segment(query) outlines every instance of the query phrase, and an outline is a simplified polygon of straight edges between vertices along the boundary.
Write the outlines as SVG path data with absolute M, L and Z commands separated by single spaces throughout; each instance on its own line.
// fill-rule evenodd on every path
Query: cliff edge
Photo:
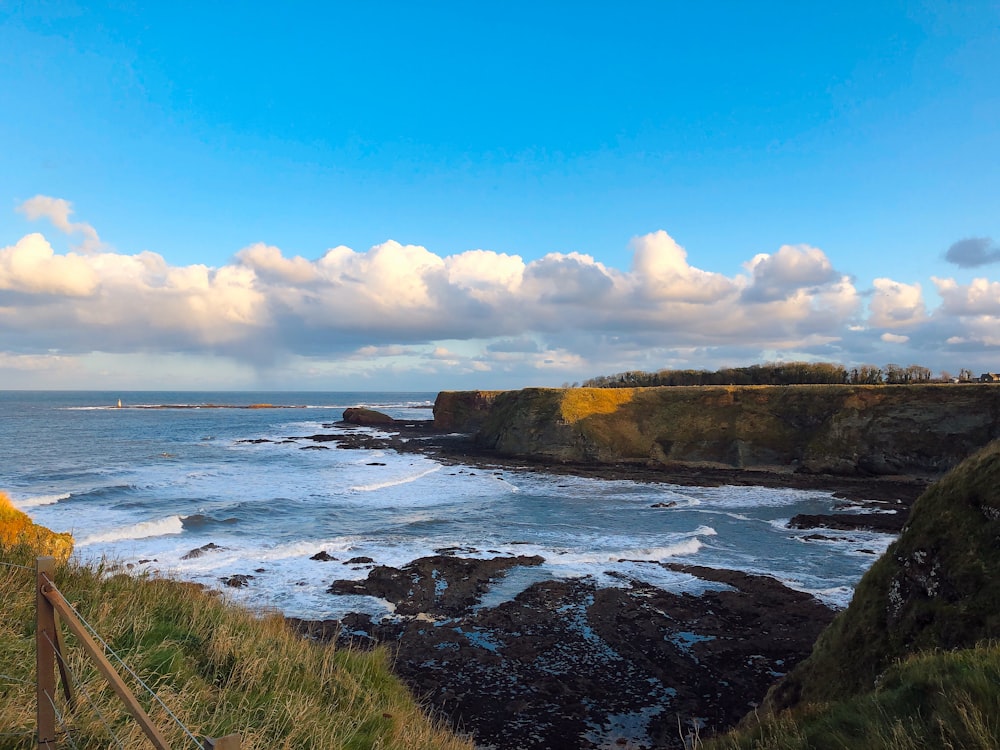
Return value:
M 441 392 L 435 405 L 435 427 L 476 433 L 476 443 L 501 455 L 561 463 L 631 464 L 655 467 L 688 466 L 852 476 L 939 476 L 1000 435 L 1000 388 L 982 385 L 927 385 L 897 386 L 727 386 L 602 389 L 585 388 L 555 389 L 532 388 L 505 392 Z
M 923 651 L 967 649 L 983 641 L 1000 637 L 1000 440 L 971 456 L 924 493 L 915 504 L 901 535 L 862 578 L 849 605 L 820 636 L 810 657 L 770 690 L 768 706 L 775 711 L 801 703 L 838 700 L 875 689 L 888 666 L 907 656 Z

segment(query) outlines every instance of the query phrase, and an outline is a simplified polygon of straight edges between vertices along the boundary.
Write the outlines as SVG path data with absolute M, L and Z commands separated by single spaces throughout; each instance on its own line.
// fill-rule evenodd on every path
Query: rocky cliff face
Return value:
M 505 392 L 453 392 L 440 394 L 434 409 L 436 427 L 477 432 L 477 443 L 502 455 L 527 457 L 554 462 L 697 466 L 854 475 L 941 475 L 962 459 L 1000 435 L 1000 387 L 984 385 L 913 385 L 903 386 L 672 387 L 627 389 L 528 389 Z
M 805 702 L 840 700 L 875 689 L 882 675 L 894 662 L 918 651 L 967 649 L 1000 636 L 1000 441 L 993 443 L 966 460 L 929 489 L 917 501 L 903 533 L 860 581 L 850 605 L 818 639 L 811 655 L 772 689 L 767 702 L 772 711 Z
M 64 563 L 73 551 L 73 537 L 68 533 L 56 533 L 42 526 L 33 523 L 29 516 L 13 506 L 9 499 L 4 493 L 0 492 L 0 546 L 13 547 L 24 545 L 34 550 L 36 555 L 49 555 Z
M 504 391 L 477 391 L 449 392 L 445 391 L 438 395 L 433 409 L 435 428 L 457 432 L 476 432 L 481 426 L 488 414 L 495 400 Z

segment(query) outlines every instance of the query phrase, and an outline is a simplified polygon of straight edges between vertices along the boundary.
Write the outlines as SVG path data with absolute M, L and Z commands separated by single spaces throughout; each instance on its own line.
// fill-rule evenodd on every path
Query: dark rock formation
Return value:
M 677 725 L 698 722 L 705 733 L 731 725 L 761 700 L 775 677 L 803 658 L 833 613 L 810 596 L 790 590 L 769 578 L 696 567 L 674 567 L 719 585 L 701 596 L 672 594 L 636 580 L 623 581 L 623 588 L 600 588 L 587 580 L 535 582 L 512 600 L 495 607 L 476 606 L 489 584 L 517 566 L 540 564 L 539 557 L 475 560 L 442 555 L 415 561 L 402 569 L 376 567 L 365 581 L 337 581 L 330 590 L 342 593 L 367 593 L 393 601 L 398 617 L 378 624 L 357 613 L 339 621 L 314 622 L 292 621 L 301 631 L 320 638 L 339 638 L 359 644 L 388 643 L 395 653 L 395 669 L 414 690 L 484 747 L 515 749 L 624 747 L 683 747 Z
M 479 430 L 488 415 L 494 401 L 504 391 L 469 391 L 465 392 L 443 392 L 437 396 L 433 410 L 435 428 L 443 430 L 457 432 L 473 433 Z
M 396 420 L 389 416 L 381 412 L 363 407 L 352 407 L 345 409 L 343 415 L 343 421 L 347 423 L 362 426 L 370 426 L 389 425 L 394 424 Z
M 237 574 L 227 577 L 223 577 L 219 579 L 226 586 L 234 588 L 241 588 L 247 586 L 256 576 L 244 574 Z
M 400 569 L 380 565 L 371 570 L 366 581 L 339 580 L 332 583 L 328 591 L 335 594 L 363 594 L 385 599 L 396 604 L 396 613 L 400 615 L 424 614 L 447 617 L 459 615 L 473 605 L 487 589 L 490 581 L 498 578 L 511 568 L 519 566 L 536 566 L 545 561 L 539 556 L 523 556 L 508 558 L 481 559 L 459 558 L 448 554 L 417 559 Z
M 213 550 L 224 549 L 224 548 L 214 543 L 209 543 L 198 548 L 192 549 L 181 557 L 182 560 L 195 559 L 200 557 L 206 553 Z
M 791 518 L 788 524 L 790 528 L 802 529 L 823 528 L 842 530 L 863 530 L 887 533 L 898 533 L 903 527 L 909 515 L 909 508 L 901 508 L 897 513 L 852 513 L 830 514 L 799 514 Z

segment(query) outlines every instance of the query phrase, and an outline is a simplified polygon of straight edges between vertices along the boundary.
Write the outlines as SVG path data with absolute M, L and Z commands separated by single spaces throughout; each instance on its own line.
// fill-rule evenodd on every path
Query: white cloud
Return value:
M 65 200 L 42 195 L 38 195 L 20 204 L 18 210 L 30 220 L 35 221 L 41 218 L 46 218 L 59 230 L 68 235 L 80 234 L 84 236 L 80 249 L 84 252 L 93 252 L 101 248 L 102 244 L 95 229 L 89 224 L 82 222 L 71 222 L 69 217 L 73 214 L 72 204 Z
M 960 285 L 953 279 L 943 279 L 932 276 L 932 280 L 943 301 L 942 312 L 948 315 L 961 316 L 990 315 L 1000 316 L 1000 282 L 991 282 L 985 278 L 977 278 L 967 285 Z
M 0 348 L 17 355 L 37 355 L 49 348 L 70 355 L 99 351 L 169 356 L 218 357 L 259 368 L 294 365 L 298 372 L 329 378 L 337 369 L 321 363 L 340 362 L 353 377 L 377 377 L 412 369 L 426 374 L 490 372 L 493 376 L 551 372 L 571 381 L 607 370 L 740 364 L 777 352 L 845 361 L 880 361 L 879 346 L 908 344 L 914 352 L 978 345 L 991 347 L 1000 337 L 1000 283 L 981 278 L 962 285 L 951 279 L 932 279 L 943 303 L 929 315 L 920 284 L 877 278 L 867 303 L 850 276 L 840 272 L 821 249 L 807 245 L 785 245 L 747 260 L 744 272 L 731 277 L 691 265 L 687 251 L 664 231 L 632 238 L 632 266 L 623 271 L 582 253 L 551 253 L 526 264 L 521 257 L 480 249 L 441 257 L 425 247 L 386 241 L 361 252 L 337 245 L 315 260 L 285 255 L 278 246 L 256 243 L 237 252 L 232 262 L 217 269 L 202 265 L 174 266 L 157 253 L 126 254 L 108 251 L 56 253 L 42 234 L 28 234 L 0 251 Z M 34 199 L 21 208 L 79 232 L 66 201 Z
M 681 303 L 713 303 L 737 291 L 737 283 L 720 274 L 704 271 L 687 264 L 687 252 L 666 232 L 661 230 L 642 236 L 633 238 L 631 244 L 633 251 L 633 282 L 638 294 L 648 300 L 668 300 Z
M 746 265 L 753 278 L 752 284 L 744 291 L 744 298 L 750 301 L 769 302 L 788 298 L 800 294 L 804 289 L 817 288 L 841 278 L 823 252 L 817 248 L 805 245 L 783 245 L 774 255 L 758 254 Z
M 907 343 L 910 339 L 909 336 L 890 333 L 886 332 L 881 335 L 880 339 L 886 343 L 899 344 Z
M 238 252 L 236 256 L 238 261 L 252 269 L 263 278 L 269 278 L 275 281 L 291 284 L 307 284 L 318 278 L 318 271 L 314 264 L 302 257 L 284 258 L 279 248 L 261 243 L 256 243 Z
M 41 234 L 33 233 L 22 238 L 14 245 L 0 249 L 0 288 L 30 294 L 63 295 L 70 297 L 82 297 L 91 295 L 96 291 L 100 276 L 86 257 L 74 254 L 56 255 L 51 246 Z
M 874 328 L 902 328 L 916 325 L 925 321 L 927 317 L 920 284 L 907 284 L 886 278 L 876 278 L 873 283 L 875 291 L 869 306 L 870 311 L 869 322 Z

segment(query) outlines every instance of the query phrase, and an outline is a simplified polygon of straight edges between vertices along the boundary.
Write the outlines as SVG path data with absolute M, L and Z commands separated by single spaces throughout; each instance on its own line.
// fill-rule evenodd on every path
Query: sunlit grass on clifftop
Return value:
M 28 515 L 14 507 L 6 494 L 0 492 L 0 547 L 15 547 L 21 545 L 37 550 L 38 554 L 51 556 L 61 561 L 67 561 L 73 549 L 73 537 L 67 533 L 56 533 L 44 527 L 33 523 Z
M 58 563 L 55 580 L 63 594 L 131 668 L 141 675 L 190 730 L 199 735 L 212 736 L 240 733 L 244 750 L 269 748 L 343 750 L 423 748 L 427 750 L 471 748 L 471 744 L 429 719 L 389 668 L 389 656 L 384 649 L 366 652 L 321 645 L 295 635 L 277 613 L 261 615 L 230 604 L 195 585 L 164 579 L 132 576 L 113 565 L 82 566 L 72 561 Z M 0 749 L 9 750 L 35 748 L 34 566 L 36 555 L 52 551 L 22 537 L 12 543 L 4 536 L 0 548 L 0 666 Z M 141 732 L 84 655 L 71 634 L 66 636 L 70 665 L 82 683 L 82 691 L 94 698 L 104 722 L 86 702 L 68 720 L 77 748 L 111 747 L 106 721 L 124 747 L 147 747 Z M 191 747 L 191 740 L 157 708 L 146 707 L 173 747 Z
M 587 417 L 597 414 L 612 414 L 626 404 L 632 401 L 638 389 L 632 388 L 610 389 L 586 388 L 575 388 L 562 391 L 561 410 L 562 418 L 568 423 L 575 423 Z

